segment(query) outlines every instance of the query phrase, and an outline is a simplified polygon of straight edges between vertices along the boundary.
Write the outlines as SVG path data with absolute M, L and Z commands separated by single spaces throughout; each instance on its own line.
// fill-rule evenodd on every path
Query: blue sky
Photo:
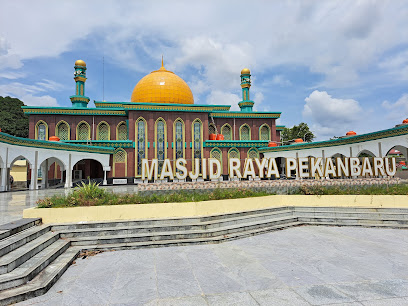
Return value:
M 18 97 L 28 105 L 49 106 L 71 106 L 69 96 L 74 93 L 73 67 L 75 60 L 81 59 L 88 63 L 86 93 L 92 100 L 102 100 L 102 58 L 105 58 L 105 101 L 129 101 L 134 86 L 145 75 L 159 68 L 163 53 L 166 68 L 175 72 L 188 83 L 194 95 L 196 104 L 226 104 L 237 110 L 240 99 L 239 75 L 242 68 L 249 67 L 252 74 L 251 94 L 257 111 L 281 111 L 282 115 L 279 124 L 290 126 L 303 122 L 307 122 L 320 140 L 343 135 L 350 130 L 362 133 L 393 127 L 408 116 L 408 4 L 404 1 L 208 1 L 0 1 L 0 95 Z

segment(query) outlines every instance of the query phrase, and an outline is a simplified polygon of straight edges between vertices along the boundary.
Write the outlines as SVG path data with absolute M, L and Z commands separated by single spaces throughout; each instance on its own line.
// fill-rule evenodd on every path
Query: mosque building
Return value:
M 194 104 L 194 98 L 191 90 L 185 81 L 174 73 L 165 69 L 163 62 L 160 68 L 143 77 L 134 88 L 129 102 L 94 101 L 95 108 L 88 108 L 90 98 L 85 95 L 86 72 L 87 68 L 84 61 L 78 59 L 75 63 L 74 79 L 76 83 L 75 95 L 71 96 L 72 107 L 44 107 L 24 106 L 22 111 L 29 116 L 29 138 L 41 140 L 56 140 L 61 142 L 108 147 L 116 149 L 110 158 L 111 170 L 108 174 L 108 183 L 116 182 L 131 183 L 140 180 L 142 159 L 159 159 L 159 168 L 164 159 L 169 159 L 173 162 L 182 157 L 188 161 L 196 159 L 209 158 L 218 159 L 221 163 L 223 178 L 228 180 L 228 159 L 233 157 L 242 159 L 259 157 L 259 148 L 268 146 L 269 141 L 279 142 L 282 126 L 277 126 L 276 121 L 280 116 L 281 112 L 259 112 L 253 110 L 254 102 L 250 98 L 251 77 L 250 70 L 245 68 L 241 72 L 242 101 L 238 103 L 241 111 L 230 111 L 231 106 L 221 105 Z M 88 178 L 98 179 L 104 177 L 102 166 L 96 160 L 86 159 L 75 165 L 73 173 L 74 180 Z M 48 171 L 48 179 L 63 180 L 67 173 L 61 172 L 57 164 L 53 164 Z M 188 166 L 190 172 L 194 166 L 190 161 Z

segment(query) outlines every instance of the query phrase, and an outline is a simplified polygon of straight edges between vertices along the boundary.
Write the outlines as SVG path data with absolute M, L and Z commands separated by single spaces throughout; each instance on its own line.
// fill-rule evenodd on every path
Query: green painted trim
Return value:
M 118 102 L 98 101 L 94 101 L 96 107 L 114 108 L 118 106 L 127 109 L 145 110 L 168 111 L 189 111 L 200 112 L 223 111 L 229 111 L 231 106 L 225 105 L 219 106 L 221 105 L 193 104 L 185 104 L 163 103 L 147 103 L 125 102 Z
M 215 118 L 265 118 L 270 118 L 275 119 L 280 118 L 281 112 L 222 112 L 218 111 L 220 112 L 213 112 L 209 115 Z
M 389 129 L 353 136 L 330 140 L 315 142 L 287 145 L 275 147 L 265 147 L 260 149 L 260 152 L 273 152 L 292 151 L 305 149 L 320 148 L 343 145 L 359 143 L 385 138 L 393 137 L 408 134 L 408 125 L 403 125 Z
M 31 139 L 13 136 L 5 133 L 0 132 L 0 142 L 6 143 L 12 145 L 16 145 L 26 147 L 32 147 L 49 149 L 60 150 L 64 150 L 82 152 L 96 153 L 107 154 L 112 154 L 115 148 L 110 148 L 95 146 L 83 145 L 77 144 L 73 144 L 62 142 L 47 141 Z
M 68 107 L 70 108 L 64 107 L 37 107 L 23 106 L 22 108 L 24 113 L 27 115 L 38 114 L 52 114 L 75 115 L 113 115 L 126 116 L 127 112 L 122 108 L 88 108 Z
M 243 140 L 224 140 L 220 141 L 214 140 L 208 140 L 204 142 L 204 147 L 255 147 L 259 148 L 264 147 L 269 143 L 269 140 L 266 141 L 262 140 L 247 140 L 249 141 Z
M 67 140 L 61 142 L 68 143 L 73 143 L 80 144 L 85 143 L 86 145 L 87 141 L 92 146 L 108 147 L 119 148 L 135 148 L 135 144 L 136 143 L 131 140 L 115 141 L 117 140 L 91 140 L 93 141 L 87 140 L 89 141 L 83 140 Z
M 286 127 L 283 125 L 279 126 L 276 126 L 276 130 L 282 130 Z

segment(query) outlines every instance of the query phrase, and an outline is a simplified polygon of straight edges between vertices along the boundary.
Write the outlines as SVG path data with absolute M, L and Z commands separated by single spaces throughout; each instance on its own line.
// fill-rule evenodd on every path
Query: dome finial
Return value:
M 161 67 L 164 67 L 163 60 L 163 54 L 162 57 Z

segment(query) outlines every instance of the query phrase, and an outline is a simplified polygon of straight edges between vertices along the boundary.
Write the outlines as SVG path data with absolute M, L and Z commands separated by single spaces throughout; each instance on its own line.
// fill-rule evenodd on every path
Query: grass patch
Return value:
M 156 193 L 142 194 L 116 194 L 101 188 L 95 183 L 83 184 L 75 189 L 67 195 L 56 195 L 42 199 L 37 201 L 38 208 L 51 208 L 74 207 L 110 205 L 133 204 L 162 203 L 185 202 L 194 202 L 227 199 L 233 199 L 251 197 L 257 197 L 275 194 L 271 192 L 245 189 L 217 189 L 208 192 L 186 191 L 177 191 L 165 194 Z
M 302 185 L 295 194 L 306 195 L 408 195 L 408 184 L 403 184 L 387 185 L 366 185 L 344 186 L 314 186 Z

